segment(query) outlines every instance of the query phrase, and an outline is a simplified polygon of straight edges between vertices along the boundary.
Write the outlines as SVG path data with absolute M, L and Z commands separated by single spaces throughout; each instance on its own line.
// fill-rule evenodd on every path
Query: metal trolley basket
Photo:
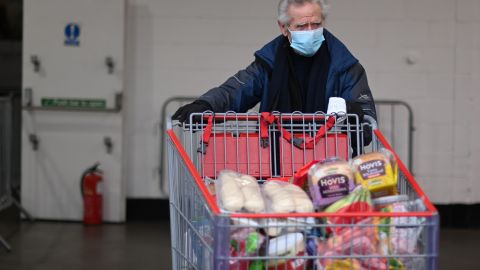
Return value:
M 377 128 L 373 118 L 367 117 L 367 124 L 358 124 L 358 117 L 354 115 L 301 114 L 229 113 L 222 114 L 205 113 L 191 115 L 189 124 L 175 125 L 167 131 L 171 232 L 173 269 L 289 269 L 437 269 L 439 217 L 435 208 Z M 332 213 L 319 212 L 307 213 L 232 213 L 220 209 L 215 196 L 214 185 L 220 171 L 227 169 L 254 176 L 261 184 L 272 178 L 288 179 L 309 162 L 335 156 L 347 159 L 360 154 L 378 150 L 382 147 L 392 150 L 399 165 L 398 192 L 408 196 L 410 207 L 408 212 L 376 212 Z M 292 241 L 295 245 L 287 247 L 287 241 Z M 336 219 L 334 224 L 326 222 L 330 219 Z M 274 237 L 269 237 L 272 231 L 277 232 Z M 370 137 L 372 142 L 367 145 Z

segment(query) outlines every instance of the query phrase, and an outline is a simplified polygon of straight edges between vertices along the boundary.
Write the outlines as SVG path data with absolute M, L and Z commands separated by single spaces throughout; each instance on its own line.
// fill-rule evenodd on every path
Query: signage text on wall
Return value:
M 77 108 L 103 109 L 107 108 L 106 107 L 106 100 L 102 99 L 89 99 L 69 98 L 41 98 L 41 106 L 44 107 Z

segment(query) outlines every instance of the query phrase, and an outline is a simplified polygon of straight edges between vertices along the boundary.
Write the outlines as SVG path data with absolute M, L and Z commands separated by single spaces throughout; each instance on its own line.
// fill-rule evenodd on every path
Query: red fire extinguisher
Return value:
M 84 224 L 89 225 L 102 224 L 102 211 L 103 197 L 101 193 L 101 184 L 103 180 L 103 172 L 97 168 L 101 165 L 97 161 L 93 166 L 86 169 L 82 175 L 80 183 L 84 209 L 83 220 Z

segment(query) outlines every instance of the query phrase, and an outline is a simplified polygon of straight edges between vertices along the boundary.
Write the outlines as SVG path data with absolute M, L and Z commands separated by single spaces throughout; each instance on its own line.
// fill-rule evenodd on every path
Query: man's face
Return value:
M 288 38 L 291 43 L 291 36 L 289 31 L 301 31 L 318 29 L 319 27 L 323 26 L 322 11 L 321 6 L 316 3 L 308 3 L 308 2 L 302 5 L 291 5 L 288 9 L 288 14 L 291 19 L 288 24 L 283 25 L 279 21 L 278 24 L 281 31 L 284 36 L 288 37 Z

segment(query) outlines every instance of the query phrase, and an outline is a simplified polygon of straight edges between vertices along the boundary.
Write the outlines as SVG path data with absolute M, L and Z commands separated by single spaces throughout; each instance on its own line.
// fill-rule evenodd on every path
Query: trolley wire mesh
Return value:
M 1 97 L 0 100 L 0 211 L 7 208 L 12 204 L 10 199 L 11 193 L 11 150 L 10 150 L 12 138 L 12 128 L 11 121 L 12 113 L 11 102 L 10 98 Z

